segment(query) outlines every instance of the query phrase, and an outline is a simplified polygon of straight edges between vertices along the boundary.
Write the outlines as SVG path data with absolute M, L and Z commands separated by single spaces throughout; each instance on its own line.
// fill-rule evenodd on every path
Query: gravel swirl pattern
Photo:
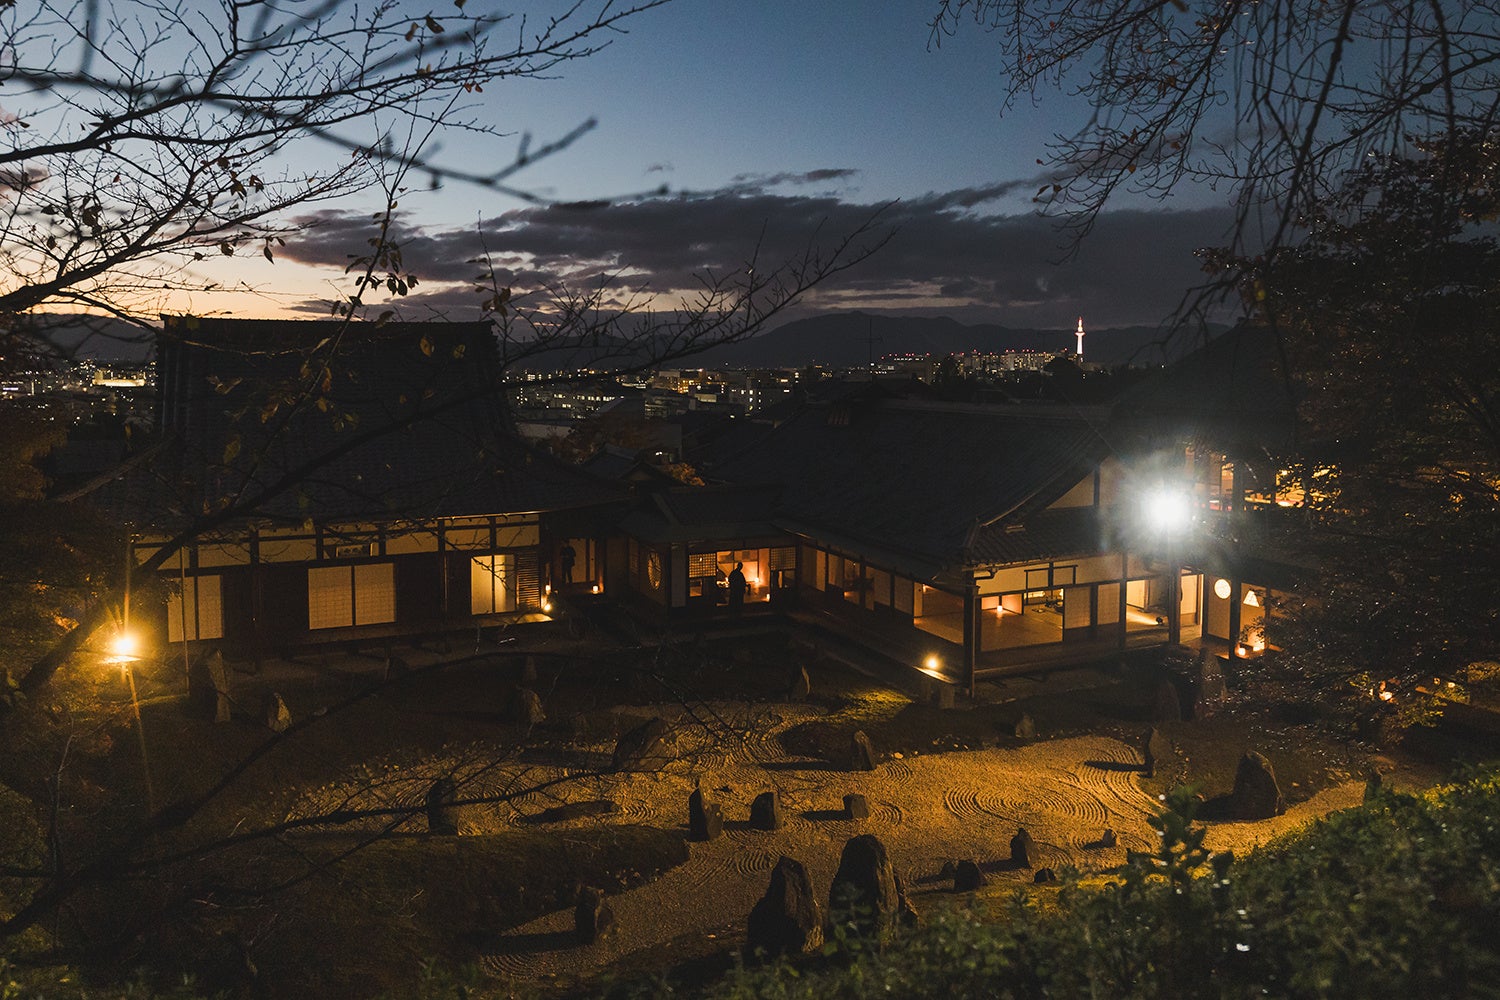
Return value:
M 609 798 L 617 812 L 563 823 L 645 824 L 686 833 L 687 800 L 696 782 L 723 808 L 727 829 L 715 842 L 688 844 L 688 861 L 651 881 L 610 897 L 618 932 L 596 945 L 581 946 L 572 941 L 572 908 L 560 909 L 507 932 L 483 959 L 482 968 L 507 983 L 540 982 L 604 966 L 637 949 L 659 946 L 686 932 L 721 929 L 746 915 L 765 890 L 770 872 L 783 854 L 805 863 L 819 892 L 826 893 L 846 839 L 861 832 L 881 836 L 909 890 L 922 894 L 950 891 L 936 875 L 945 860 L 973 859 L 1004 882 L 1030 881 L 1033 872 L 1009 867 L 1009 839 L 1024 825 L 1037 843 L 1035 866 L 1099 871 L 1119 864 L 1125 849 L 1150 847 L 1156 801 L 1141 790 L 1136 748 L 1102 736 L 1039 741 L 1019 748 L 993 748 L 886 759 L 873 773 L 834 769 L 788 755 L 778 736 L 819 713 L 814 707 L 712 705 L 686 712 L 672 705 L 659 709 L 675 728 L 666 748 L 675 758 L 656 772 L 616 775 L 564 770 L 550 762 L 496 761 L 477 745 L 414 766 L 380 761 L 303 796 L 293 814 L 310 817 L 336 809 L 409 807 L 420 824 L 425 795 L 436 775 L 454 775 L 464 797 L 495 797 L 495 801 L 463 808 L 460 829 L 468 834 L 506 829 L 559 804 Z M 1215 827 L 1209 842 L 1237 849 L 1291 826 L 1291 816 L 1265 823 Z M 747 822 L 751 800 L 769 787 L 781 791 L 784 825 L 779 831 L 752 830 Z M 841 813 L 844 794 L 864 794 L 871 812 L 865 820 L 849 820 Z M 1105 850 L 1097 843 L 1106 828 L 1116 830 L 1119 846 Z M 1324 794 L 1319 799 L 1336 805 L 1344 799 Z

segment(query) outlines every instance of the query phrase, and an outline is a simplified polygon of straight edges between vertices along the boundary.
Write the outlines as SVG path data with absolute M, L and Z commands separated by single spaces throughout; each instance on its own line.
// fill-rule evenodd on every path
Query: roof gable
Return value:
M 967 559 L 980 529 L 1024 519 L 1069 492 L 1094 466 L 1106 448 L 1089 415 L 1049 408 L 940 405 L 878 399 L 870 402 L 807 408 L 737 454 L 720 460 L 713 471 L 729 480 L 783 485 L 779 516 L 804 525 L 821 526 L 847 537 L 950 565 Z

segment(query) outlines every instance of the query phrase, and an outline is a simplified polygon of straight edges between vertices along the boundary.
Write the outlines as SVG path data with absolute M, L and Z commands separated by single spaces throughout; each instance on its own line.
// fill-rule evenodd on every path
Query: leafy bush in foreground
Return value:
M 1132 855 L 1117 877 L 1102 886 L 1070 878 L 1059 893 L 1022 892 L 993 914 L 958 911 L 942 914 L 882 951 L 832 951 L 816 963 L 737 970 L 707 994 L 735 998 L 850 998 L 882 995 L 950 1000 L 972 997 L 1463 997 L 1500 994 L 1500 906 L 1500 778 L 1490 773 L 1425 796 L 1383 794 L 1362 808 L 1337 813 L 1243 861 L 1207 854 L 1189 790 L 1172 792 L 1155 824 L 1163 837 L 1156 853 Z

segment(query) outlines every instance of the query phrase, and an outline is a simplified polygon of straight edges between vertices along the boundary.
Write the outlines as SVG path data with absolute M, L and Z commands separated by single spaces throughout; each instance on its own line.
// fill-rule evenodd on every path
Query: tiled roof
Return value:
M 579 464 L 579 467 L 600 478 L 615 480 L 622 480 L 639 468 L 641 463 L 635 453 L 621 450 L 607 445 Z
M 1046 506 L 1090 473 L 1106 447 L 1092 415 L 1050 407 L 980 407 L 871 399 L 809 407 L 735 454 L 722 456 L 708 471 L 731 481 L 783 485 L 778 516 L 809 530 L 821 529 L 929 564 L 950 565 L 973 562 L 980 553 L 1009 551 L 1023 544 L 1002 531 Z M 1037 550 L 1045 538 L 1071 546 L 1079 531 L 1064 532 L 1060 530 L 1030 536 L 1024 545 Z
M 969 551 L 970 562 L 981 565 L 1038 561 L 1063 556 L 1095 553 L 1107 549 L 1098 509 L 1093 506 L 1052 510 L 1042 510 L 1021 518 L 1009 518 L 978 530 Z
M 776 486 L 732 489 L 691 489 L 672 491 L 658 495 L 658 504 L 671 521 L 685 526 L 731 522 L 742 523 L 767 520 L 774 510 L 779 490 Z
M 159 425 L 168 446 L 128 482 L 105 490 L 136 524 L 166 526 L 230 500 L 264 498 L 251 504 L 246 516 L 318 521 L 431 517 L 556 509 L 615 498 L 619 490 L 533 449 L 508 432 L 498 391 L 493 337 L 488 324 L 400 324 L 350 327 L 322 376 L 322 356 L 308 352 L 343 329 L 338 323 L 260 320 L 169 320 L 158 349 Z
M 646 541 L 731 541 L 743 538 L 762 538 L 782 533 L 771 521 L 779 489 L 775 487 L 730 487 L 685 487 L 653 493 L 630 511 L 619 524 L 624 532 Z
M 687 541 L 763 537 L 780 533 L 772 522 L 780 487 L 734 487 L 683 488 L 656 492 L 632 510 L 621 522 L 621 528 L 635 537 L 651 541 Z

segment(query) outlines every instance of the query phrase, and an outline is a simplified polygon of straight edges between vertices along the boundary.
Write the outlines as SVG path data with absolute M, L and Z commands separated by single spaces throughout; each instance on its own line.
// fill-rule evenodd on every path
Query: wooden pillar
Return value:
M 1181 640 L 1181 599 L 1182 595 L 1181 584 L 1182 567 L 1174 554 L 1168 565 L 1169 580 L 1168 611 L 1169 645 L 1178 645 Z
M 248 541 L 250 565 L 250 586 L 251 590 L 250 625 L 254 669 L 257 674 L 262 670 L 264 650 L 266 646 L 264 611 L 265 589 L 265 566 L 260 557 L 258 530 L 252 530 Z
M 1128 593 L 1129 571 L 1129 556 L 1128 551 L 1121 554 L 1121 571 L 1119 584 L 1118 613 L 1117 627 L 1119 648 L 1123 651 L 1126 647 L 1128 635 Z
M 1242 581 L 1237 570 L 1228 577 L 1231 587 L 1229 623 L 1230 657 L 1235 658 L 1240 642 L 1239 638 L 1242 627 Z M 1231 529 L 1228 534 L 1231 539 L 1240 539 L 1244 520 L 1243 503 L 1244 483 L 1242 479 L 1243 462 L 1236 457 L 1233 467 L 1232 476 L 1233 506 L 1230 513 Z M 1237 541 L 1230 555 L 1238 566 L 1240 553 Z
M 437 556 L 440 572 L 440 618 L 443 622 L 447 622 L 451 616 L 450 607 L 450 577 L 452 570 L 449 563 L 445 532 L 446 522 L 438 521 L 435 531 L 437 542 Z M 519 579 L 519 566 L 517 566 L 517 576 Z
M 970 585 L 966 590 L 964 596 L 963 638 L 964 680 L 966 692 L 970 698 L 974 697 L 976 689 L 976 677 L 980 630 L 978 618 L 980 604 L 977 586 Z
M 1240 642 L 1239 637 L 1242 626 L 1242 583 L 1237 572 L 1228 577 L 1231 587 L 1228 632 L 1231 647 L 1230 651 L 1231 657 L 1236 656 Z

